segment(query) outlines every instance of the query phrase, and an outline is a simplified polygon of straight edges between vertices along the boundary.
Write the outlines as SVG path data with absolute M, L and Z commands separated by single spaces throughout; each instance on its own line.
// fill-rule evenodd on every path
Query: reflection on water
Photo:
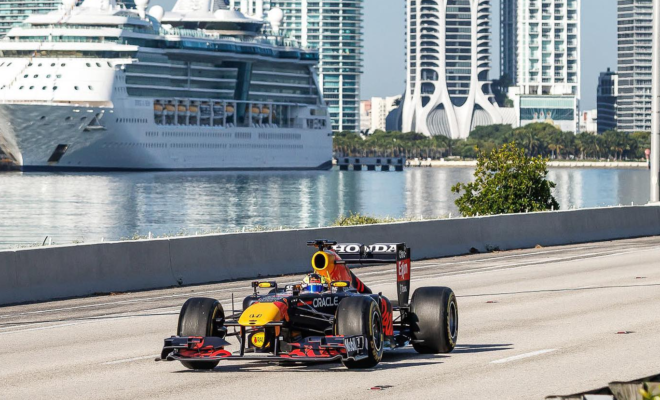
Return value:
M 439 216 L 457 213 L 450 187 L 456 183 L 471 180 L 473 171 L 469 168 L 415 168 L 400 172 L 339 171 L 319 172 L 207 172 L 72 174 L 0 173 L 0 247 L 41 242 L 48 235 L 56 244 L 76 241 L 95 242 L 103 239 L 112 240 L 150 232 L 157 235 L 183 231 L 231 230 L 257 226 L 314 227 L 328 224 L 351 211 L 380 216 Z M 647 202 L 649 190 L 649 173 L 645 170 L 556 169 L 551 171 L 550 178 L 558 184 L 555 194 L 562 208 L 601 206 Z

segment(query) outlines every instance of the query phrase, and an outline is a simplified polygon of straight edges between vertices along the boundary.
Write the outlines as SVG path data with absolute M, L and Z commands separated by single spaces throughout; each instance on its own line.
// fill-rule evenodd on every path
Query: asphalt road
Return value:
M 217 398 L 320 399 L 341 398 L 454 399 L 541 399 L 550 394 L 564 394 L 600 387 L 613 380 L 626 380 L 659 373 L 660 305 L 660 237 L 459 257 L 413 262 L 413 288 L 433 285 L 452 286 L 458 297 L 460 317 L 459 346 L 451 355 L 418 355 L 410 348 L 387 353 L 383 362 L 372 370 L 348 371 L 339 364 L 291 367 L 252 362 L 222 363 L 212 372 L 190 372 L 177 363 L 155 362 L 164 338 L 174 334 L 179 308 L 189 296 L 218 297 L 226 308 L 231 308 L 231 292 L 239 299 L 251 292 L 247 281 L 106 296 L 0 308 L 0 399 L 208 399 Z M 359 269 L 355 271 L 374 290 L 395 298 L 395 275 L 392 265 Z M 277 278 L 281 282 L 300 280 L 299 276 Z

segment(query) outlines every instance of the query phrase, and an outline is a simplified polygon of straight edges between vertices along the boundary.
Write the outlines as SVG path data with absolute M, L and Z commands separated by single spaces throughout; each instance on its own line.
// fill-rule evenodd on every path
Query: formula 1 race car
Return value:
M 319 248 L 312 258 L 313 273 L 308 275 L 301 283 L 279 288 L 276 282 L 253 282 L 254 294 L 244 298 L 242 312 L 227 316 L 219 301 L 207 298 L 191 298 L 184 303 L 179 316 L 177 335 L 166 339 L 160 360 L 179 361 L 188 369 L 207 370 L 215 368 L 221 360 L 254 360 L 284 362 L 313 362 L 339 360 L 348 368 L 368 368 L 376 366 L 381 360 L 384 351 L 411 345 L 418 353 L 449 353 L 455 348 L 458 332 L 458 309 L 455 295 L 451 289 L 444 287 L 423 287 L 416 290 L 409 302 L 411 264 L 410 249 L 403 244 L 377 244 L 366 246 L 359 244 L 341 244 L 326 240 L 315 240 L 307 244 Z M 380 294 L 375 294 L 349 269 L 349 265 L 366 265 L 396 262 L 398 302 L 392 302 Z M 225 349 L 230 343 L 226 340 L 233 336 L 238 339 L 239 349 L 233 353 Z M 268 290 L 268 294 L 259 294 L 260 289 Z

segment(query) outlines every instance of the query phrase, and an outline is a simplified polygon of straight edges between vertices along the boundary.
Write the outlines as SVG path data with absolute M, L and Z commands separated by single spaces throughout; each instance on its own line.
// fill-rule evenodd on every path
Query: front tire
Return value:
M 365 336 L 367 339 L 367 357 L 363 359 L 355 361 L 351 360 L 342 360 L 343 365 L 349 369 L 355 369 L 370 368 L 375 366 L 381 361 L 384 349 L 384 336 L 381 312 L 377 304 L 371 297 L 363 296 L 356 296 L 343 299 L 340 303 L 337 309 L 335 327 L 335 332 L 337 335 L 350 336 Z
M 179 316 L 177 335 L 183 337 L 202 337 L 219 336 L 219 328 L 216 323 L 216 319 L 220 318 L 224 318 L 224 311 L 219 301 L 214 299 L 204 298 L 191 298 L 184 303 Z M 219 361 L 181 361 L 182 365 L 188 369 L 205 370 L 212 370 L 218 365 Z
M 448 287 L 424 287 L 415 290 L 411 302 L 410 324 L 412 329 L 413 347 L 418 353 L 427 354 L 449 353 L 455 348 L 458 335 L 458 308 L 455 293 Z

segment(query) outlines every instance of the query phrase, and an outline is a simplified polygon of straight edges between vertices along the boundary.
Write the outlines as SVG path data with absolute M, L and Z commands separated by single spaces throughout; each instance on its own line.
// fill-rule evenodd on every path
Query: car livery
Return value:
M 329 286 L 327 292 L 315 293 L 302 291 L 301 285 L 287 285 L 281 289 L 276 282 L 253 282 L 254 293 L 243 300 L 243 311 L 227 316 L 218 300 L 206 298 L 193 298 L 186 301 L 181 310 L 176 335 L 166 339 L 160 359 L 168 361 L 179 361 L 187 368 L 199 370 L 213 369 L 223 360 L 260 360 L 282 362 L 297 362 L 340 361 L 348 368 L 369 368 L 378 365 L 384 351 L 411 345 L 420 353 L 449 353 L 455 348 L 458 332 L 458 306 L 453 291 L 445 287 L 419 287 L 410 298 L 411 250 L 402 243 L 386 243 L 367 246 L 355 243 L 340 244 L 327 240 L 316 240 L 307 243 L 319 249 L 312 257 L 312 266 L 315 274 L 322 276 Z M 394 304 L 382 294 L 375 294 L 350 270 L 349 265 L 367 265 L 394 263 L 396 268 L 398 300 Z M 237 351 L 231 352 L 225 349 L 234 337 L 239 345 Z

